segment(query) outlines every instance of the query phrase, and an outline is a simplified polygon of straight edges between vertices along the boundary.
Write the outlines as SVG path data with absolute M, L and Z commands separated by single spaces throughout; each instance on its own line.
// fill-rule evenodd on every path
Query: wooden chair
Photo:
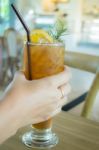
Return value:
M 65 64 L 71 67 L 79 69 L 90 72 L 96 74 L 95 78 L 91 87 L 89 91 L 85 100 L 85 104 L 82 111 L 82 114 L 81 114 L 83 117 L 90 118 L 90 115 L 94 102 L 95 99 L 99 89 L 99 56 L 94 56 L 86 54 L 84 54 L 73 52 L 66 52 L 65 59 Z
M 2 54 L 2 38 L 0 38 L 0 84 L 2 80 L 2 59 L 3 61 Z
M 22 47 L 22 41 L 20 37 L 21 37 L 18 32 L 14 29 L 12 28 L 8 28 L 10 29 L 5 30 L 4 35 L 4 40 L 5 46 L 7 57 L 7 63 L 8 61 L 7 66 L 7 76 L 10 77 L 6 80 L 10 80 L 8 81 L 12 80 L 13 77 L 16 70 L 20 68 L 20 51 Z M 19 46 L 20 44 L 20 48 Z
M 5 58 L 4 53 L 4 38 L 2 37 L 0 37 L 0 90 L 2 90 L 4 85 L 4 79 L 6 75 L 5 71 L 6 73 L 6 64 L 4 60 L 4 56 Z

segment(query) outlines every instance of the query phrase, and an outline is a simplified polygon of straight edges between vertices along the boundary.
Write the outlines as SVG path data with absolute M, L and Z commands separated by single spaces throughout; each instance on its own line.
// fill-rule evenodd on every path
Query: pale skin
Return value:
M 41 79 L 37 80 L 29 81 L 25 78 L 24 74 L 20 72 L 16 73 L 14 78 L 10 85 L 6 89 L 5 93 L 0 102 L 0 144 L 2 143 L 17 132 L 19 128 L 23 127 L 27 125 L 34 124 L 47 120 L 51 117 L 55 116 L 57 114 L 61 111 L 61 107 L 66 103 L 67 99 L 67 97 L 70 91 L 70 87 L 69 83 L 70 77 L 71 76 L 68 67 L 65 67 L 64 71 L 63 72 L 56 75 Z M 64 98 L 61 92 L 62 89 L 64 96 Z

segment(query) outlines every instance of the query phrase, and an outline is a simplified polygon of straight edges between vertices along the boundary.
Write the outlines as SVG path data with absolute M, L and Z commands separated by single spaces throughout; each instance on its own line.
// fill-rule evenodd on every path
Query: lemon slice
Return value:
M 53 39 L 46 31 L 39 29 L 35 30 L 32 31 L 30 36 L 31 42 L 38 43 L 53 43 Z

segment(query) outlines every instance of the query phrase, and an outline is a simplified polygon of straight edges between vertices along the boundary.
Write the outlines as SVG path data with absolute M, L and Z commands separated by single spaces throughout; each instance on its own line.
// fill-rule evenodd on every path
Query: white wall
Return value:
M 65 37 L 66 43 L 66 50 L 76 52 L 84 53 L 88 54 L 97 55 L 99 56 L 99 50 L 94 48 L 93 50 L 93 48 L 79 47 L 77 46 L 77 42 L 78 42 L 80 38 L 81 24 L 82 18 L 83 4 L 84 0 L 71 0 L 71 2 L 67 5 L 61 6 L 63 10 L 65 10 L 66 13 L 68 13 L 68 20 L 70 24 L 71 28 L 71 34 L 70 34 Z M 94 74 L 82 71 L 81 70 L 71 69 L 72 75 L 71 85 L 72 87 L 72 94 L 76 96 L 75 97 L 80 95 L 80 94 L 85 92 L 88 91 L 92 83 L 95 76 Z M 99 108 L 99 103 L 98 106 Z
M 21 12 L 22 13 L 25 15 L 29 10 L 33 10 L 39 13 L 41 10 L 41 0 L 17 0 L 17 6 L 18 8 Z

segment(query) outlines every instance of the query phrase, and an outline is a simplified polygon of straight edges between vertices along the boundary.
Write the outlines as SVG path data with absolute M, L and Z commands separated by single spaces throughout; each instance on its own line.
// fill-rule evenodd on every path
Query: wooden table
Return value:
M 89 120 L 87 120 L 84 118 L 79 117 L 71 115 L 67 113 L 63 113 L 63 111 L 61 114 L 57 116 L 54 120 L 54 131 L 56 132 L 60 139 L 60 141 L 58 145 L 55 147 L 51 149 L 53 150 L 99 150 L 99 123 L 94 122 Z M 20 130 L 16 135 L 8 140 L 3 144 L 0 146 L 0 150 L 29 150 L 27 147 L 22 144 L 21 139 L 21 135 L 28 130 L 30 130 L 30 127 L 26 127 L 28 128 L 20 129 Z M 35 150 L 34 148 L 33 150 Z

